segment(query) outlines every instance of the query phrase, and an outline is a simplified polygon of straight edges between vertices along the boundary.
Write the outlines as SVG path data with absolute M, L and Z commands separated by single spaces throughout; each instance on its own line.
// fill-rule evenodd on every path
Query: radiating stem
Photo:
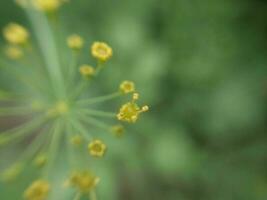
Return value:
M 92 190 L 89 194 L 89 196 L 90 200 L 97 200 L 97 196 L 95 190 Z
M 76 194 L 73 200 L 80 200 L 82 196 L 82 194 L 80 192 Z
M 121 96 L 121 93 L 120 92 L 116 92 L 108 95 L 92 98 L 86 99 L 81 100 L 77 102 L 79 105 L 83 105 L 85 106 L 94 104 L 104 102 L 110 100 L 111 100 L 120 96 Z
M 116 113 L 101 111 L 91 109 L 88 109 L 84 110 L 78 110 L 77 112 L 81 113 L 88 116 L 94 116 L 103 117 L 114 118 L 116 117 Z
M 35 30 L 35 34 L 40 47 L 41 52 L 44 57 L 44 62 L 45 60 L 47 70 L 51 80 L 53 86 L 55 91 L 54 91 L 58 98 L 61 99 L 65 97 L 65 90 L 64 81 L 61 70 L 60 63 L 54 36 L 51 29 L 47 18 L 43 13 L 29 9 L 25 9 L 28 16 L 34 30 Z

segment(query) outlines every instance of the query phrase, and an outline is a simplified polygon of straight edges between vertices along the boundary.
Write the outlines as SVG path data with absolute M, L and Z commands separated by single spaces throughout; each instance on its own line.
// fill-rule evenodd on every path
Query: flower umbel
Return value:
M 50 190 L 50 186 L 48 182 L 43 180 L 36 180 L 38 181 L 34 181 L 26 190 L 24 194 L 24 198 L 27 200 L 46 200 L 48 196 Z
M 3 30 L 3 35 L 7 43 L 3 53 L 7 56 L 0 59 L 0 66 L 1 74 L 5 74 L 7 79 L 12 80 L 12 84 L 5 86 L 5 90 L 0 90 L 0 117 L 6 117 L 15 123 L 0 133 L 0 148 L 7 148 L 13 144 L 17 146 L 19 156 L 12 161 L 1 174 L 1 180 L 5 182 L 18 181 L 18 177 L 26 167 L 35 166 L 38 171 L 38 178 L 26 189 L 24 196 L 26 200 L 46 200 L 50 191 L 53 187 L 53 171 L 60 162 L 64 162 L 64 167 L 69 171 L 76 171 L 67 181 L 68 185 L 77 190 L 75 200 L 80 200 L 82 195 L 95 199 L 95 189 L 100 179 L 88 170 L 80 171 L 79 169 L 86 167 L 91 168 L 91 161 L 98 162 L 98 159 L 92 159 L 92 157 L 104 159 L 110 141 L 103 142 L 99 133 L 102 131 L 111 133 L 119 139 L 125 132 L 125 128 L 118 121 L 133 123 L 139 119 L 140 114 L 148 110 L 148 106 L 139 107 L 137 101 L 139 97 L 134 82 L 125 80 L 110 93 L 94 97 L 94 93 L 100 93 L 99 84 L 90 84 L 97 80 L 98 76 L 112 57 L 114 51 L 106 42 L 94 42 L 91 46 L 91 56 L 96 59 L 93 64 L 79 65 L 83 62 L 81 57 L 83 47 L 86 41 L 78 35 L 72 35 L 67 38 L 67 42 L 63 45 L 57 38 L 65 38 L 66 34 L 56 31 L 59 20 L 55 13 L 65 1 L 61 0 L 17 0 L 17 2 L 26 13 L 32 25 L 29 31 L 21 25 L 14 23 L 8 24 Z M 113 105 L 108 102 L 120 97 L 126 98 L 133 93 L 132 101 L 128 102 L 121 106 L 118 115 L 114 110 L 109 112 L 102 110 L 100 105 L 104 103 L 106 107 Z M 30 35 L 36 35 L 35 40 L 31 40 Z M 84 144 L 88 144 L 86 148 Z

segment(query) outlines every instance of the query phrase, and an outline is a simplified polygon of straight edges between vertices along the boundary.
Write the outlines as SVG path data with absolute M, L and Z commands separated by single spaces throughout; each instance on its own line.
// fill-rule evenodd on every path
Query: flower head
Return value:
M 139 96 L 139 94 L 134 92 L 132 101 L 125 104 L 121 106 L 121 107 L 118 114 L 117 115 L 118 120 L 127 122 L 131 123 L 135 123 L 136 122 L 138 118 L 140 113 L 148 111 L 148 106 L 144 106 L 141 108 L 136 104 L 136 100 L 138 100 Z
M 16 46 L 10 45 L 11 46 L 7 46 L 5 50 L 5 53 L 7 57 L 13 60 L 17 60 L 23 57 L 24 53 L 23 52 L 20 48 Z
M 81 145 L 83 141 L 83 138 L 78 134 L 73 136 L 70 138 L 70 141 L 72 145 L 77 146 Z
M 92 55 L 97 59 L 102 62 L 105 62 L 111 58 L 113 54 L 112 48 L 107 44 L 103 42 L 94 42 L 91 48 Z
M 21 163 L 17 163 L 15 164 L 6 170 L 1 174 L 1 179 L 5 182 L 11 182 L 13 181 L 18 177 L 22 170 L 23 166 Z
M 46 12 L 54 12 L 58 10 L 62 3 L 62 1 L 60 0 L 33 0 L 33 5 L 39 10 Z
M 134 82 L 130 81 L 123 81 L 120 85 L 120 91 L 124 94 L 126 94 L 131 93 L 135 91 L 135 86 Z
M 68 185 L 69 185 L 77 189 L 78 191 L 82 193 L 86 193 L 90 192 L 93 188 L 95 188 L 98 183 L 99 183 L 100 179 L 100 178 L 94 175 L 89 171 L 82 171 L 80 172 L 75 172 L 73 173 L 68 181 Z
M 92 77 L 95 73 L 95 70 L 92 66 L 88 65 L 82 65 L 79 70 L 80 70 L 81 75 L 82 75 L 88 78 Z
M 67 41 L 68 47 L 72 49 L 73 50 L 79 50 L 83 47 L 84 43 L 83 37 L 82 39 L 79 35 L 74 34 L 74 35 L 69 36 L 67 39 Z
M 22 26 L 18 24 L 14 23 L 10 23 L 4 28 L 3 33 L 6 40 L 10 43 L 14 45 L 23 45 L 27 43 L 28 42 L 29 34 L 27 30 Z
M 47 199 L 49 191 L 50 191 L 50 186 L 48 182 L 43 180 L 38 180 L 34 182 L 33 182 L 26 190 L 24 194 L 24 198 L 28 200 L 43 200 Z
M 38 155 L 37 155 L 34 161 L 34 164 L 35 166 L 40 168 L 44 166 L 45 165 L 46 165 L 48 159 L 46 154 L 40 154 Z
M 111 127 L 111 131 L 114 135 L 114 136 L 118 137 L 122 137 L 125 131 L 124 127 L 121 125 L 116 125 Z
M 100 140 L 93 140 L 90 144 L 89 142 L 88 149 L 90 154 L 95 157 L 103 157 L 105 153 L 107 148 L 105 144 Z

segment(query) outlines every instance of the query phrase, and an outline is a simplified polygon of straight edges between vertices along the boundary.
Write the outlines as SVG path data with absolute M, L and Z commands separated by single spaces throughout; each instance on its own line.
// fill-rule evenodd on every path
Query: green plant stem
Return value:
M 78 101 L 77 104 L 83 106 L 81 105 L 86 106 L 94 104 L 99 103 L 100 103 L 110 100 L 114 99 L 122 95 L 120 92 L 117 92 L 107 95 L 93 98 L 85 99 Z
M 52 83 L 55 94 L 56 95 L 58 99 L 64 99 L 66 95 L 63 76 L 62 75 L 59 57 L 54 37 L 47 18 L 43 13 L 33 10 L 29 8 L 30 9 L 25 9 L 29 19 L 35 32 L 38 43 L 43 56 L 44 56 L 45 65 Z
M 92 190 L 89 194 L 89 196 L 90 200 L 97 200 L 97 196 L 95 190 Z
M 77 110 L 77 112 L 81 113 L 88 116 L 94 116 L 103 117 L 114 118 L 116 117 L 116 113 L 102 111 L 90 109 L 85 109 L 87 110 Z

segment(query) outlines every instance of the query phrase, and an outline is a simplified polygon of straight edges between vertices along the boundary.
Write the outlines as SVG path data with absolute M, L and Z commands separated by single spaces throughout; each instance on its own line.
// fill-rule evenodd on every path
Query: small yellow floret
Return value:
M 131 123 L 135 123 L 136 122 L 138 118 L 140 113 L 145 112 L 149 110 L 149 108 L 148 106 L 144 106 L 141 108 L 136 104 L 136 100 L 138 100 L 139 96 L 139 94 L 134 92 L 132 101 L 125 104 L 121 106 L 121 107 L 118 114 L 117 115 L 118 120 L 127 122 Z
M 94 42 L 91 48 L 91 52 L 93 56 L 94 57 L 100 61 L 103 62 L 105 62 L 111 58 L 113 54 L 113 51 L 111 47 L 107 44 L 103 42 Z
M 10 43 L 14 45 L 24 45 L 28 42 L 29 34 L 27 30 L 22 26 L 18 24 L 14 23 L 10 23 L 4 28 L 3 33 L 6 40 Z
M 6 170 L 1 174 L 1 179 L 5 182 L 11 182 L 15 180 L 19 175 L 21 172 L 23 168 L 23 165 L 21 163 L 17 163 Z
M 84 193 L 89 193 L 92 189 L 96 187 L 100 180 L 100 178 L 92 174 L 91 172 L 87 171 L 83 171 L 79 172 L 74 172 L 71 176 L 69 180 L 67 181 L 67 185 L 71 186 L 77 189 L 79 192 Z
M 60 0 L 33 0 L 33 4 L 35 7 L 37 9 L 44 12 L 53 12 L 57 11 L 62 4 L 62 1 Z
M 90 155 L 94 156 L 95 157 L 103 157 L 105 153 L 107 148 L 105 144 L 100 140 L 93 140 L 90 144 L 89 142 L 88 148 Z
M 111 127 L 111 131 L 114 135 L 114 136 L 118 137 L 122 137 L 124 134 L 125 130 L 123 126 L 121 125 L 116 125 Z
M 17 60 L 23 57 L 24 53 L 23 53 L 22 49 L 18 48 L 20 47 L 14 46 L 7 46 L 5 50 L 5 53 L 7 57 L 13 60 Z
M 74 50 L 79 50 L 83 47 L 84 43 L 83 37 L 82 39 L 79 35 L 74 34 L 74 35 L 69 36 L 67 39 L 67 41 L 68 47 Z
M 46 165 L 48 159 L 46 155 L 45 154 L 41 154 L 37 156 L 34 160 L 34 165 L 39 168 L 41 168 Z
M 24 193 L 24 198 L 28 200 L 43 200 L 47 199 L 49 191 L 50 191 L 50 186 L 48 182 L 43 180 L 38 180 L 34 182 L 26 189 L 26 191 Z
M 81 74 L 82 75 L 88 78 L 89 78 L 95 74 L 95 70 L 92 66 L 88 65 L 82 65 L 79 70 Z
M 83 138 L 78 134 L 76 135 L 71 137 L 70 140 L 71 144 L 75 146 L 78 146 L 82 144 L 83 140 Z
M 120 85 L 120 91 L 125 94 L 131 93 L 135 91 L 135 86 L 134 82 L 130 81 L 123 81 Z

